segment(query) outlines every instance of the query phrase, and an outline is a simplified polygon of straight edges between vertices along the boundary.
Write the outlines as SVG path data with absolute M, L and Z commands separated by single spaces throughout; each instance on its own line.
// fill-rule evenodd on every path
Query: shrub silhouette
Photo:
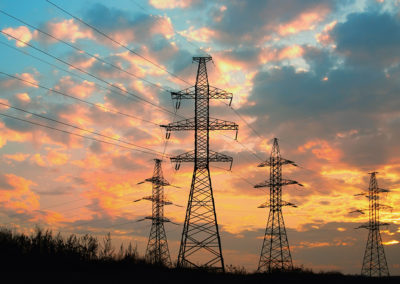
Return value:
M 52 231 L 36 228 L 35 232 L 29 236 L 4 228 L 0 228 L 0 271 L 39 271 L 48 276 L 50 272 L 56 272 L 57 279 L 56 283 L 116 283 L 138 280 L 144 277 L 147 280 L 156 280 L 180 281 L 219 283 L 271 283 L 275 282 L 338 283 L 376 283 L 377 279 L 373 279 L 354 275 L 344 275 L 336 271 L 315 273 L 311 270 L 300 267 L 285 271 L 280 270 L 269 273 L 251 273 L 246 271 L 244 267 L 228 265 L 225 273 L 212 272 L 202 269 L 174 268 L 168 268 L 159 264 L 147 263 L 144 258 L 138 256 L 137 247 L 129 243 L 126 249 L 122 244 L 117 252 L 113 248 L 110 234 L 106 235 L 101 243 L 95 237 L 88 235 L 79 236 L 72 234 L 64 238 L 60 233 L 54 235 Z M 385 283 L 399 283 L 400 277 L 385 278 Z M 26 273 L 27 280 L 31 281 L 32 273 Z M 105 273 L 109 271 L 118 271 L 118 273 Z M 24 276 L 24 272 L 17 275 Z

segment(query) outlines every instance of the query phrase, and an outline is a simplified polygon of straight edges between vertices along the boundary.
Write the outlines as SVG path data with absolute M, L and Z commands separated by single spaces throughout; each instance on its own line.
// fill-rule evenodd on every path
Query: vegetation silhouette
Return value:
M 315 273 L 310 269 L 306 269 L 302 267 L 297 267 L 291 270 L 275 270 L 270 273 L 248 273 L 244 267 L 228 265 L 225 273 L 219 272 L 212 272 L 205 269 L 173 268 L 167 267 L 160 263 L 150 263 L 138 254 L 137 247 L 130 243 L 127 247 L 121 246 L 117 250 L 113 247 L 110 232 L 105 236 L 101 242 L 96 238 L 90 235 L 77 236 L 73 234 L 63 238 L 60 233 L 54 235 L 51 230 L 35 229 L 34 233 L 29 236 L 7 228 L 0 228 L 0 270 L 8 272 L 17 271 L 22 273 L 12 273 L 14 282 L 27 281 L 57 283 L 102 283 L 139 282 L 158 280 L 179 281 L 199 282 L 208 281 L 212 283 L 219 283 L 227 281 L 231 283 L 263 283 L 273 281 L 280 281 L 316 283 L 376 283 L 378 279 L 352 275 L 344 275 L 336 271 Z M 379 278 L 385 283 L 399 283 L 400 277 L 393 277 Z

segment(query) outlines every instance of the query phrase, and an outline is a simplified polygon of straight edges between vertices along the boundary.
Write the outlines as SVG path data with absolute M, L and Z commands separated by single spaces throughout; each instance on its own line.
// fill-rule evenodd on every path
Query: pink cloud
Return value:
M 85 80 L 84 81 L 79 83 L 72 80 L 70 76 L 66 76 L 61 78 L 59 82 L 55 87 L 56 90 L 61 91 L 73 96 L 81 98 L 86 98 L 92 95 L 96 88 L 95 84 L 92 82 Z
M 29 103 L 31 100 L 30 96 L 26 93 L 19 93 L 15 95 L 20 102 L 23 103 Z
M 167 1 L 161 0 L 150 0 L 150 4 L 154 7 L 158 9 L 168 9 L 183 8 L 187 8 L 191 6 L 194 2 L 197 2 L 194 0 L 171 0 Z
M 289 22 L 279 25 L 278 30 L 278 34 L 282 36 L 287 36 L 292 34 L 296 34 L 302 31 L 311 30 L 315 30 L 316 24 L 324 20 L 325 16 L 330 12 L 330 9 L 324 6 L 318 6 L 318 7 L 309 11 L 306 11 L 297 16 L 295 19 Z
M 19 162 L 25 161 L 30 155 L 30 154 L 17 153 L 15 154 L 4 154 L 3 157 L 7 159 L 12 160 Z
M 53 149 L 47 153 L 47 154 L 46 158 L 50 165 L 54 165 L 58 166 L 63 165 L 67 163 L 69 159 L 69 155 L 65 153 L 61 153 L 59 150 Z
M 325 26 L 321 33 L 316 34 L 316 38 L 317 42 L 322 43 L 320 44 L 327 45 L 335 43 L 333 42 L 335 41 L 331 38 L 330 33 L 336 25 L 337 23 L 337 21 L 333 21 Z
M 39 208 L 39 196 L 34 193 L 30 188 L 32 186 L 37 184 L 29 180 L 22 177 L 17 176 L 13 174 L 5 174 L 4 176 L 7 182 L 11 187 L 11 189 L 7 188 L 0 188 L 0 203 L 3 208 L 12 209 L 16 211 L 32 211 Z
M 9 78 L 1 82 L 0 81 L 0 86 L 5 88 L 8 89 L 15 89 L 21 86 L 21 85 L 35 88 L 39 88 L 36 86 L 31 84 L 39 84 L 39 82 L 35 79 L 34 74 L 28 73 L 26 73 L 28 72 L 20 74 L 16 73 L 15 76 L 16 77 L 20 78 L 26 82 L 21 81 L 13 78 Z M 35 75 L 37 75 L 36 72 Z
M 67 19 L 60 22 L 51 22 L 47 23 L 47 28 L 50 34 L 51 34 L 57 38 L 68 41 L 73 42 L 73 43 L 80 39 L 94 39 L 93 32 L 89 29 L 85 29 L 80 26 L 72 19 Z
M 25 26 L 20 26 L 16 28 L 8 28 L 1 30 L 4 32 L 11 35 L 20 40 L 24 42 L 16 41 L 16 46 L 19 47 L 23 47 L 27 45 L 23 42 L 29 43 L 32 39 L 36 37 L 38 33 L 36 30 L 32 32 Z M 14 40 L 12 37 L 6 36 L 10 40 Z
M 308 142 L 303 145 L 298 147 L 299 152 L 306 152 L 307 150 L 311 150 L 311 151 L 316 157 L 320 159 L 324 159 L 330 161 L 338 161 L 340 158 L 342 154 L 340 150 L 333 147 L 328 141 L 324 140 L 316 139 L 317 140 L 312 140 Z

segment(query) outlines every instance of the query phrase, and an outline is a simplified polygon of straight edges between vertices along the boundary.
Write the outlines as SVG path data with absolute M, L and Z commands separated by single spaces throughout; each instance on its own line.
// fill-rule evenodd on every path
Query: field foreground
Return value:
M 249 273 L 241 268 L 227 266 L 227 273 L 215 273 L 194 269 L 186 269 L 168 268 L 163 266 L 148 263 L 142 258 L 138 256 L 136 248 L 129 244 L 127 248 L 121 247 L 117 251 L 112 247 L 110 234 L 106 236 L 102 242 L 88 235 L 78 237 L 74 235 L 64 238 L 59 235 L 53 235 L 51 231 L 36 230 L 35 234 L 29 236 L 13 232 L 3 228 L 0 232 L 0 268 L 4 277 L 18 283 L 26 282 L 70 283 L 138 283 L 160 281 L 174 282 L 205 283 L 295 283 L 400 283 L 400 276 L 394 276 L 387 278 L 368 278 L 355 275 L 344 275 L 339 272 L 325 272 L 315 273 L 310 270 L 297 268 L 293 271 L 278 271 L 270 274 L 258 273 Z

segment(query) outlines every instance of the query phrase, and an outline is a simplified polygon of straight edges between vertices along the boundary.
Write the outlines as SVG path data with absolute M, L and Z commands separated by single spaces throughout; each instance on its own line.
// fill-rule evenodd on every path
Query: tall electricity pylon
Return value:
M 390 192 L 386 189 L 379 188 L 376 177 L 377 172 L 371 172 L 371 174 L 368 192 L 364 192 L 356 195 L 357 196 L 366 196 L 369 200 L 369 209 L 368 207 L 369 220 L 367 224 L 362 225 L 357 228 L 364 228 L 369 230 L 368 239 L 365 250 L 361 272 L 361 275 L 366 276 L 373 276 L 378 277 L 389 276 L 389 272 L 381 237 L 380 231 L 380 227 L 390 225 L 387 223 L 381 223 L 379 213 L 380 209 L 387 209 L 392 207 L 385 205 L 379 203 L 380 198 L 379 194 Z M 364 214 L 366 210 L 360 209 L 352 212 Z
M 258 167 L 270 167 L 270 179 L 254 186 L 256 188 L 269 187 L 270 189 L 269 201 L 259 206 L 259 208 L 269 208 L 269 215 L 262 248 L 258 266 L 258 271 L 269 272 L 276 270 L 285 270 L 292 269 L 293 265 L 282 212 L 282 207 L 285 206 L 297 207 L 296 205 L 282 200 L 282 186 L 295 184 L 302 186 L 297 181 L 282 179 L 282 165 L 290 164 L 296 166 L 295 162 L 285 159 L 281 157 L 277 138 L 274 138 L 272 151 L 269 160 L 266 161 L 258 165 Z
M 171 161 L 176 163 L 176 169 L 179 169 L 181 162 L 194 162 L 194 169 L 186 213 L 185 221 L 181 239 L 177 265 L 179 267 L 201 267 L 209 270 L 224 271 L 224 263 L 222 254 L 221 243 L 216 214 L 210 175 L 209 162 L 230 162 L 232 167 L 233 159 L 226 155 L 209 150 L 209 130 L 235 130 L 237 137 L 238 125 L 232 122 L 209 117 L 209 103 L 210 99 L 226 99 L 232 102 L 232 94 L 214 87 L 209 86 L 206 63 L 213 59 L 210 57 L 193 57 L 193 61 L 198 63 L 196 82 L 195 86 L 178 92 L 171 92 L 172 98 L 176 100 L 176 108 L 179 108 L 182 99 L 194 99 L 195 107 L 195 117 L 161 126 L 166 128 L 166 137 L 169 138 L 171 131 L 183 131 L 194 130 L 194 150 L 171 158 Z
M 140 183 L 148 182 L 152 183 L 152 195 L 134 201 L 147 200 L 152 202 L 152 216 L 138 221 L 148 220 L 152 220 L 152 224 L 149 237 L 145 256 L 146 260 L 152 263 L 161 264 L 168 266 L 172 266 L 171 260 L 169 252 L 166 234 L 164 227 L 164 222 L 171 222 L 169 219 L 164 217 L 164 205 L 171 205 L 173 203 L 164 199 L 164 186 L 168 186 L 170 185 L 168 181 L 164 179 L 160 159 L 155 159 L 155 164 L 153 172 L 153 176 Z

